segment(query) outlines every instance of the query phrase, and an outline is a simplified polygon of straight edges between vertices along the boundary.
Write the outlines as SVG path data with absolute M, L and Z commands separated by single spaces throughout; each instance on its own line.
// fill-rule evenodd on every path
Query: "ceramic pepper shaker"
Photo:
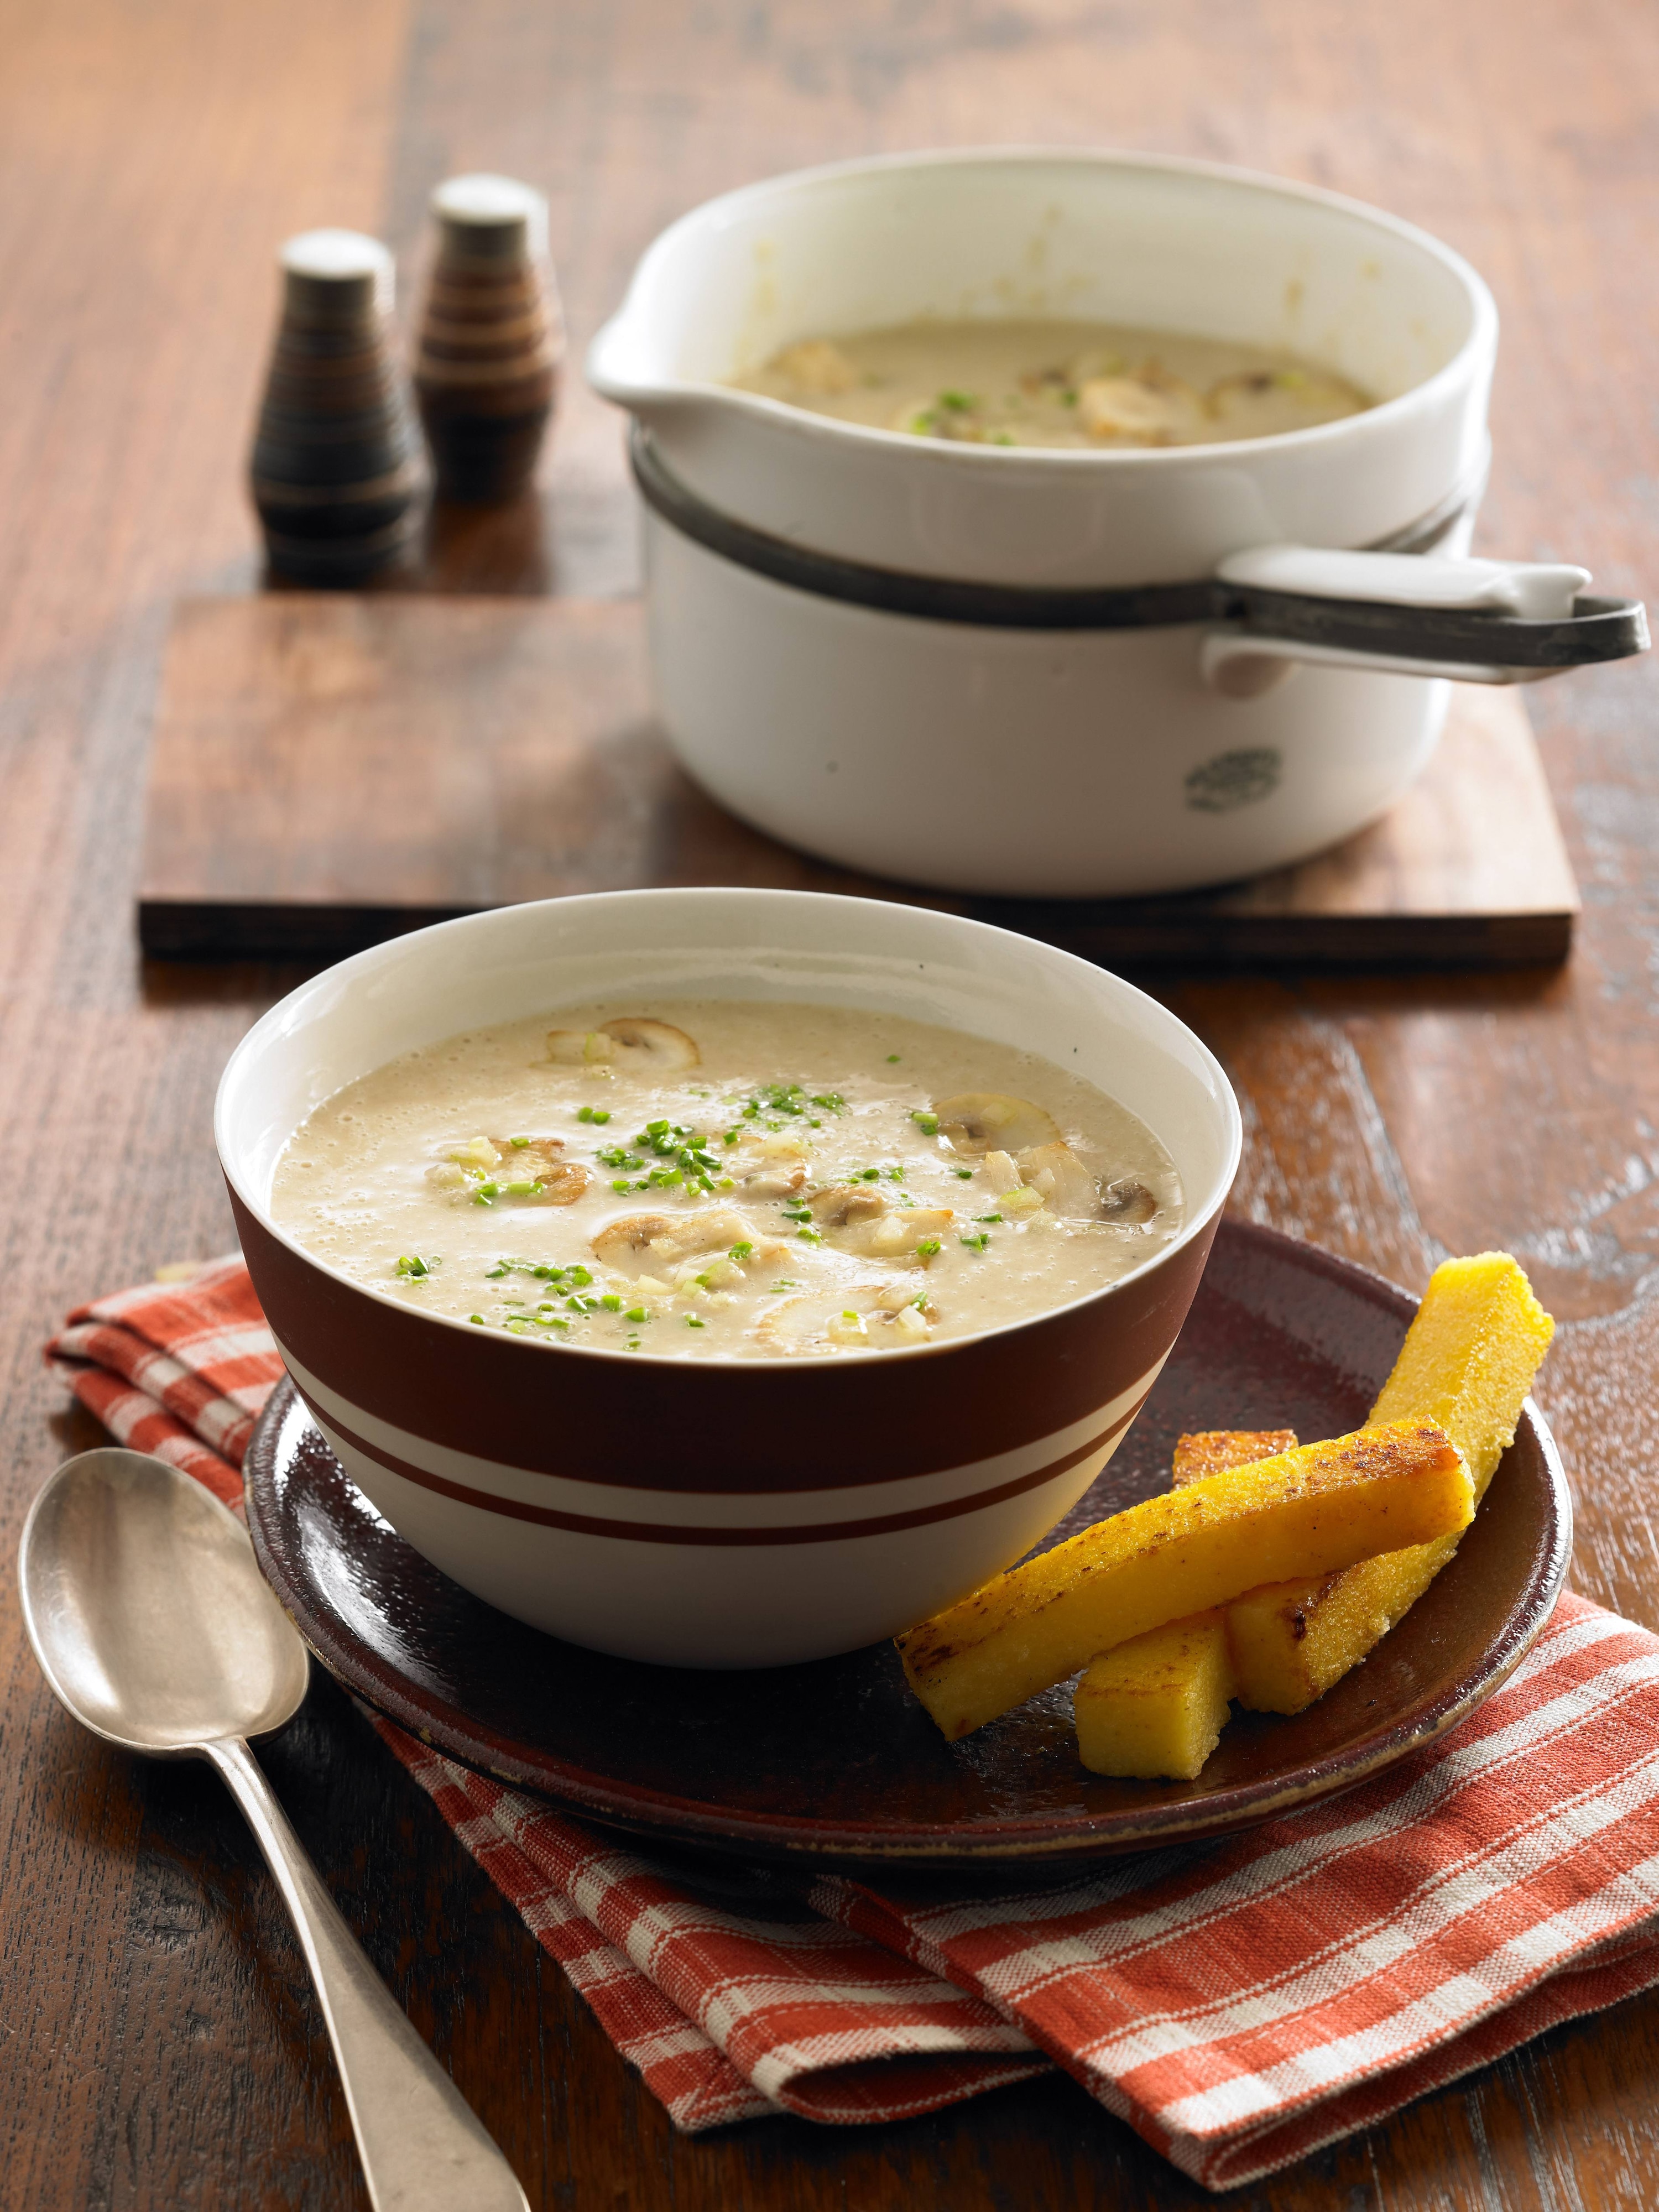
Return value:
M 465 502 L 506 502 L 528 484 L 554 402 L 563 346 L 562 324 L 546 249 L 547 208 L 542 195 L 513 179 L 480 173 L 451 179 L 435 190 L 430 204 L 440 231 L 428 294 L 420 326 L 414 381 L 441 497 Z
M 323 228 L 291 238 L 283 247 L 283 307 L 265 388 L 252 459 L 252 494 L 273 570 L 301 582 L 351 584 L 404 558 L 420 526 L 426 474 L 420 439 L 394 349 L 390 321 L 394 276 L 392 255 L 381 243 L 357 232 Z

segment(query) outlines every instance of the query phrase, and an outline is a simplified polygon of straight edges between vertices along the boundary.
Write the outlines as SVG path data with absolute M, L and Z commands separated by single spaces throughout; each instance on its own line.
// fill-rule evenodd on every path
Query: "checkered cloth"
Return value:
M 1455 1735 L 1355 1790 L 1221 1842 L 1110 1863 L 1067 1888 L 989 1899 L 823 1878 L 794 1889 L 763 1871 L 689 1875 L 448 1760 L 378 1718 L 379 1733 L 590 2004 L 611 2038 L 682 2128 L 696 2130 L 782 2109 L 826 2123 L 903 2118 L 1060 2065 L 1188 2175 L 1215 2190 L 1255 2180 L 1563 2022 L 1659 1982 L 1659 1638 L 1570 1596 L 1522 1668 Z M 280 1365 L 240 1259 L 81 1309 L 47 1351 L 70 1387 L 122 1442 L 168 1458 L 234 1502 L 237 1462 Z

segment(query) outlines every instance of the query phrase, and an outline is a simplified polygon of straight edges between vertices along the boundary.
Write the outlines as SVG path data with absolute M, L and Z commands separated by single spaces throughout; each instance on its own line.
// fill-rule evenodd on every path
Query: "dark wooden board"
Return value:
M 856 875 L 781 844 L 725 812 L 678 767 L 652 715 L 639 603 L 375 592 L 186 599 L 174 615 L 154 739 L 138 916 L 143 949 L 155 957 L 333 957 L 407 929 L 496 903 L 654 883 L 783 884 L 950 906 L 1117 966 L 1506 965 L 1558 961 L 1566 956 L 1578 898 L 1523 707 L 1515 692 L 1457 688 L 1446 736 L 1424 778 L 1385 820 L 1308 863 L 1217 891 L 1126 902 L 962 898 Z

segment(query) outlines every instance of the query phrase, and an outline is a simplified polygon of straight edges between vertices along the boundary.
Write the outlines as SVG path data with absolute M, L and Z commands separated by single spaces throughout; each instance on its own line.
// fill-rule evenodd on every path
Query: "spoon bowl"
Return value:
M 111 1744 L 154 1757 L 198 1756 L 207 1741 L 265 1736 L 288 1723 L 306 1697 L 309 1662 L 306 1648 L 259 1572 L 246 1529 L 198 1482 L 155 1457 L 113 1448 L 89 1451 L 62 1466 L 34 1502 L 24 1531 L 20 1562 L 21 1597 L 29 1641 L 55 1694 L 77 1720 Z
M 76 1720 L 110 1744 L 150 1756 L 203 1758 L 216 1768 L 242 1808 L 284 1898 L 314 1982 L 340 2070 L 373 2212 L 529 2212 L 525 2197 L 499 2149 L 391 1996 L 321 1882 L 247 1746 L 293 1718 L 308 1687 L 308 1652 L 259 1572 L 246 1528 L 190 1475 L 152 1456 L 108 1447 L 83 1454 L 57 1470 L 34 1502 L 25 1524 L 18 1565 L 21 1607 L 29 1641 L 53 1693 Z

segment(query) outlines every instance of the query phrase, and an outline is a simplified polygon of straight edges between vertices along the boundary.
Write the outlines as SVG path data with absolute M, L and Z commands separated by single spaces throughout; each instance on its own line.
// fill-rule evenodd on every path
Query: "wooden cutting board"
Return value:
M 1443 745 L 1420 782 L 1385 820 L 1310 862 L 1215 891 L 1133 901 L 1040 901 L 957 897 L 862 877 L 781 845 L 726 814 L 678 769 L 651 715 L 638 602 L 289 593 L 181 601 L 169 637 L 151 764 L 138 917 L 142 948 L 153 957 L 334 957 L 406 930 L 485 907 L 555 895 L 651 884 L 731 884 L 821 889 L 947 908 L 1011 927 L 1112 966 L 1498 966 L 1560 960 L 1568 951 L 1578 896 L 1522 702 L 1516 691 L 1458 687 Z

